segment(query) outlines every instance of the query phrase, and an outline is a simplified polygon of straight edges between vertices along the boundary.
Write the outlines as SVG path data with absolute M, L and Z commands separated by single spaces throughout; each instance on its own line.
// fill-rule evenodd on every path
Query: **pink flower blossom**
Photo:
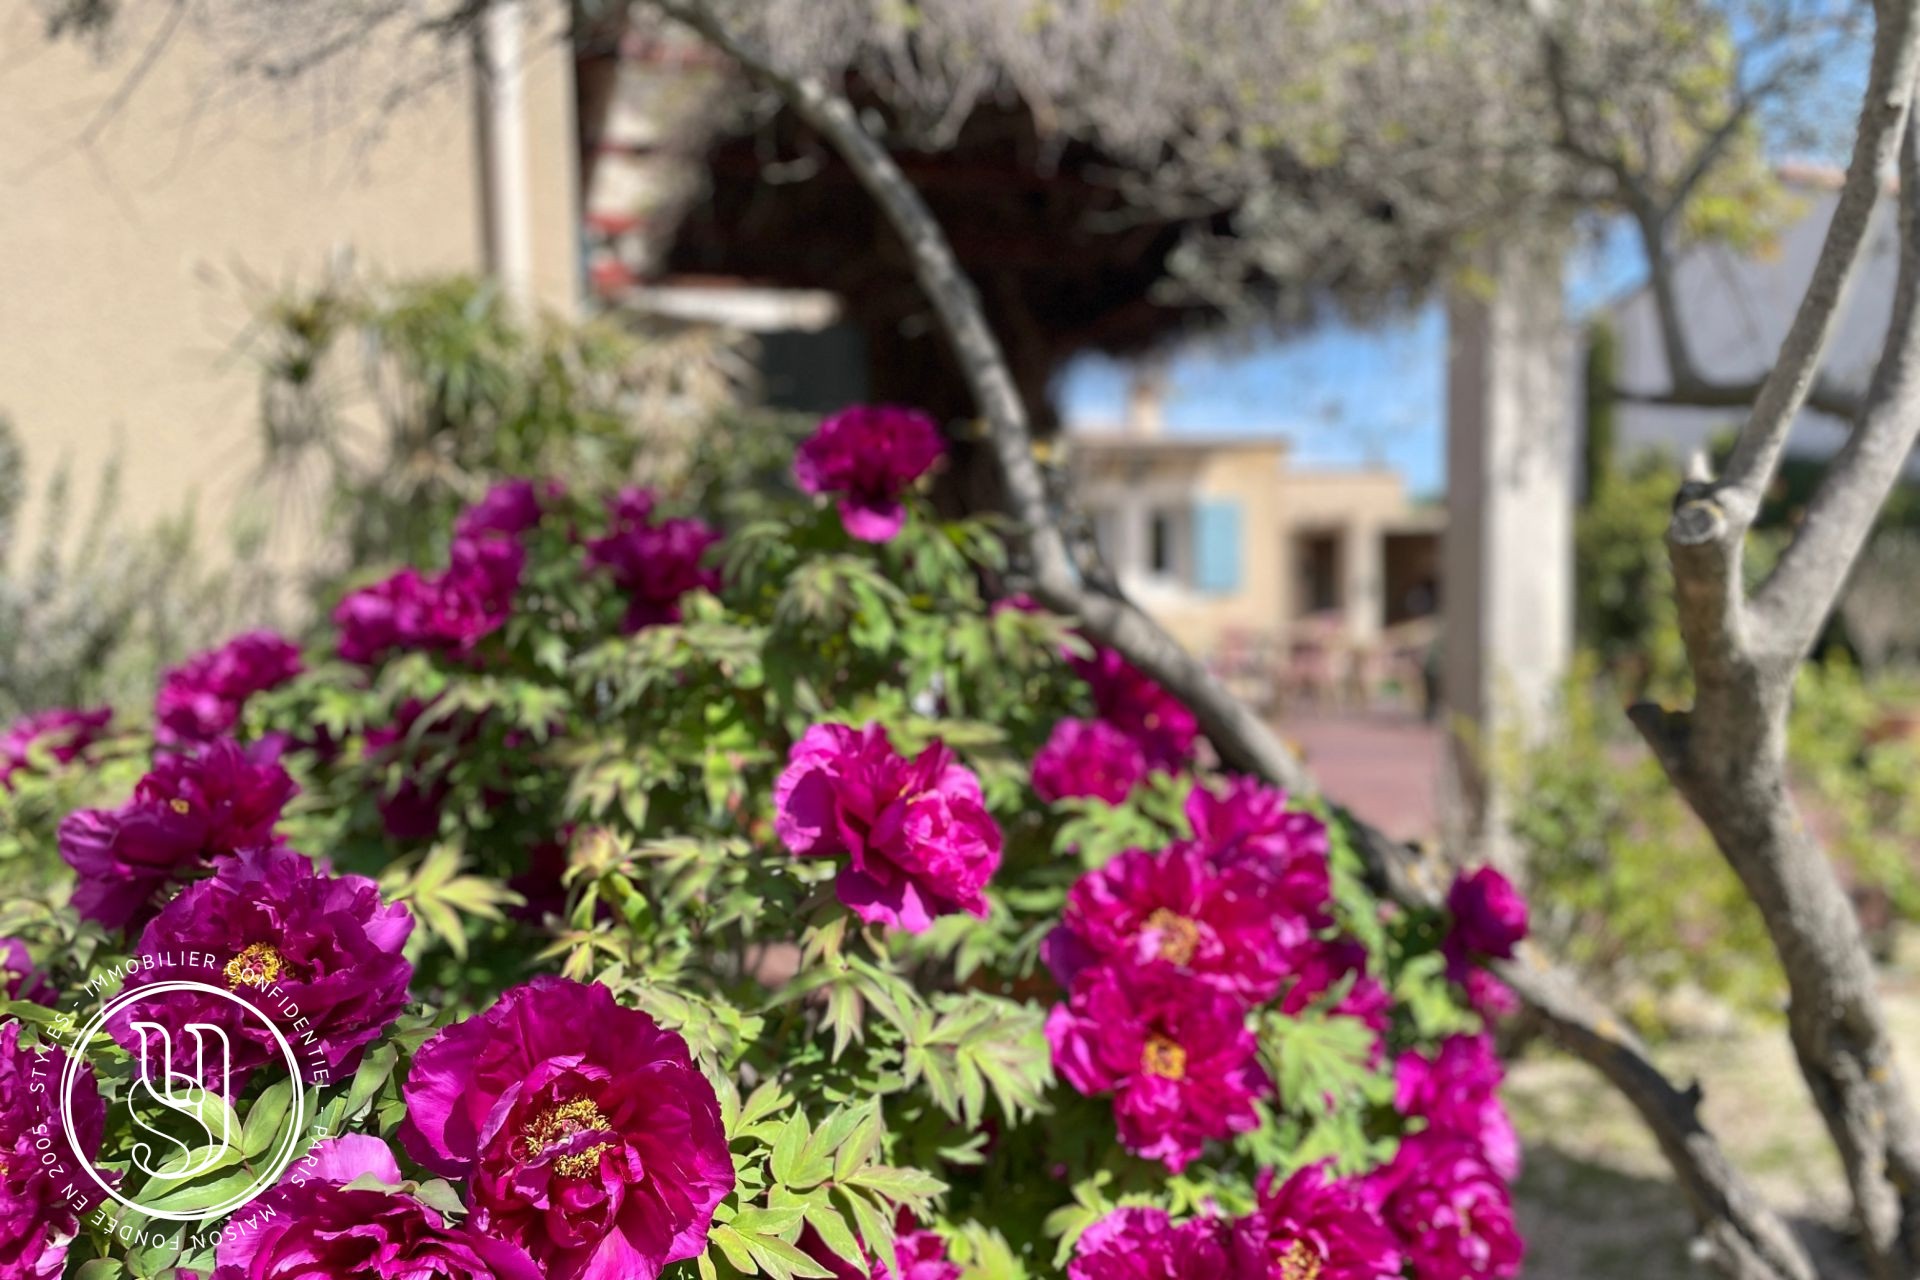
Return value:
M 933 420 L 920 411 L 889 405 L 854 406 L 825 419 L 797 451 L 793 472 L 800 489 L 810 494 L 834 494 L 844 529 L 854 538 L 870 542 L 886 542 L 898 534 L 906 519 L 901 497 L 943 454 L 945 445 Z
M 505 993 L 490 1010 L 441 1030 L 417 1052 L 403 1093 L 408 1107 L 401 1138 L 416 1161 L 442 1176 L 470 1178 L 475 1228 L 523 1247 L 550 1280 L 655 1280 L 667 1265 L 702 1254 L 715 1208 L 734 1187 L 735 1176 L 714 1088 L 696 1066 L 684 1040 L 643 1013 L 617 1005 L 606 987 L 543 976 Z
M 1089 721 L 1067 718 L 1058 723 L 1032 764 L 1032 785 L 1039 798 L 1049 803 L 1068 798 L 1092 797 L 1113 805 L 1122 803 L 1147 773 L 1146 761 L 1136 741 L 1104 721 Z
M 1520 1163 L 1519 1140 L 1496 1094 L 1505 1076 L 1489 1036 L 1456 1034 L 1445 1038 L 1431 1054 L 1403 1053 L 1395 1063 L 1395 1108 L 1404 1116 L 1425 1120 L 1424 1132 L 1455 1137 L 1469 1142 L 1502 1177 L 1510 1180 L 1518 1175 Z
M 34 963 L 25 943 L 13 938 L 0 938 L 0 998 L 30 1002 L 52 1007 L 57 1003 L 57 994 L 47 979 Z
M 238 850 L 273 843 L 275 824 L 297 788 L 265 743 L 246 750 L 230 740 L 219 740 L 190 755 L 163 755 L 137 786 L 132 800 L 115 810 L 78 810 L 62 821 L 57 838 L 61 855 L 78 876 L 71 903 L 81 915 L 115 930 L 150 919 L 155 892 L 170 880 Z
M 289 1175 L 250 1206 L 246 1222 L 221 1233 L 211 1280 L 337 1280 L 348 1276 L 379 1280 L 541 1280 L 543 1272 L 515 1245 L 489 1237 L 469 1223 L 456 1224 L 400 1188 L 403 1176 L 386 1144 L 371 1135 L 347 1134 L 318 1142 Z M 352 1186 L 366 1178 L 383 1186 Z
M 702 520 L 688 517 L 654 520 L 652 494 L 642 489 L 626 489 L 609 501 L 610 533 L 587 543 L 587 563 L 606 570 L 630 599 L 623 627 L 629 634 L 650 626 L 680 621 L 680 598 L 692 590 L 718 591 L 721 582 L 718 572 L 702 563 L 721 536 Z
M 429 578 L 410 568 L 344 597 L 331 616 L 339 632 L 339 654 L 345 661 L 371 665 L 395 650 L 430 650 L 465 654 L 506 623 L 524 569 L 526 552 L 515 538 L 493 534 L 477 538 L 457 538 L 452 545 L 448 569 Z
M 1166 964 L 1252 1003 L 1273 997 L 1290 973 L 1292 958 L 1326 922 L 1317 901 L 1297 902 L 1284 895 L 1285 884 L 1242 871 L 1219 873 L 1190 848 L 1177 845 L 1158 854 L 1132 849 L 1078 880 L 1069 892 L 1061 923 L 1045 945 L 1048 964 L 1064 987 L 1089 963 Z
M 1256 1210 L 1243 1222 L 1234 1242 L 1243 1275 L 1268 1280 L 1296 1280 L 1310 1276 L 1318 1280 L 1399 1280 L 1404 1262 L 1397 1241 L 1382 1222 L 1365 1186 L 1334 1175 L 1329 1161 L 1305 1166 L 1281 1183 L 1270 1170 L 1261 1179 Z
M 1369 1176 L 1369 1194 L 1379 1203 L 1381 1215 L 1406 1253 L 1414 1280 L 1505 1280 L 1519 1273 L 1525 1247 L 1514 1222 L 1510 1194 L 1500 1175 L 1467 1140 L 1426 1132 L 1404 1140 L 1391 1164 Z
M 1077 1242 L 1067 1271 L 1068 1280 L 1238 1280 L 1233 1249 L 1234 1225 L 1221 1217 L 1197 1216 L 1175 1226 L 1166 1211 L 1145 1207 L 1124 1207 L 1111 1212 L 1087 1228 Z
M 1320 883 L 1323 896 L 1330 891 L 1327 864 L 1329 841 L 1324 821 L 1312 813 L 1290 806 L 1286 793 L 1251 778 L 1236 776 L 1222 793 L 1200 783 L 1191 790 L 1184 809 L 1196 844 L 1215 864 L 1224 868 L 1244 867 L 1285 878 L 1301 877 L 1301 884 Z
M 272 1016 L 289 1005 L 300 1009 L 303 1062 L 325 1065 L 332 1081 L 349 1080 L 366 1047 L 381 1036 L 406 1007 L 412 968 L 401 952 L 415 924 L 406 905 L 385 903 L 375 882 L 362 876 L 329 874 L 293 848 L 245 849 L 220 863 L 213 877 L 187 886 L 145 927 L 135 954 L 143 966 L 124 983 L 128 991 L 178 978 L 206 979 L 206 969 L 182 962 L 189 956 L 213 956 L 227 988 Z M 253 1069 L 276 1059 L 275 1044 L 258 1020 L 250 1019 L 231 1001 L 193 991 L 174 991 L 142 1002 L 140 1018 L 174 1030 L 176 1043 L 186 1043 L 182 1027 L 207 1024 L 224 1030 L 236 1090 Z M 122 1020 L 109 1021 L 109 1032 L 132 1051 L 142 1038 Z
M 835 885 L 839 900 L 863 920 L 921 933 L 937 916 L 963 911 L 983 918 L 989 910 L 984 890 L 1001 859 L 1001 832 L 985 808 L 977 778 L 937 740 L 910 761 L 895 751 L 883 727 L 812 726 L 795 746 L 775 788 L 776 830 L 787 848 L 800 857 L 848 857 Z
M 70 1241 L 78 1231 L 80 1216 L 70 1199 L 83 1161 L 91 1162 L 97 1155 L 104 1129 L 105 1109 L 90 1066 L 81 1065 L 74 1088 L 72 1114 L 79 1151 L 68 1143 L 61 1124 L 52 1118 L 48 1083 L 61 1080 L 68 1058 L 58 1046 L 27 1047 L 19 1043 L 23 1023 L 11 1020 L 0 1026 L 0 1280 L 56 1280 L 62 1274 Z
M 1445 945 L 1449 959 L 1462 963 L 1471 956 L 1510 960 L 1518 943 L 1528 934 L 1528 905 L 1507 878 L 1491 866 L 1458 875 L 1449 891 L 1447 901 L 1453 924 Z
M 454 527 L 455 539 L 476 539 L 491 535 L 517 537 L 538 524 L 546 507 L 564 495 L 565 487 L 557 481 L 516 478 L 498 483 L 457 518 Z
M 221 647 L 199 654 L 167 672 L 161 682 L 155 706 L 156 736 L 169 743 L 194 743 L 207 741 L 232 731 L 248 698 L 286 683 L 302 670 L 299 648 L 275 632 L 260 630 L 238 635 Z
M 103 707 L 90 710 L 55 709 L 29 715 L 11 724 L 0 736 L 0 789 L 11 789 L 13 776 L 29 767 L 30 751 L 62 765 L 72 763 L 104 732 L 112 717 L 112 709 Z
M 1517 1014 L 1522 1006 L 1518 997 L 1506 983 L 1489 971 L 1479 968 L 1470 968 L 1460 981 L 1469 1006 L 1487 1023 L 1498 1023 Z
M 1239 1000 L 1169 966 L 1098 966 L 1084 970 L 1075 980 L 1068 1003 L 1054 1006 L 1045 1027 L 1056 1069 L 1071 1086 L 1089 1097 L 1112 1093 L 1119 1137 L 1126 1149 L 1178 1172 L 1199 1155 L 1205 1143 L 1258 1127 L 1255 1104 L 1270 1088 L 1255 1059 L 1256 1046 Z
M 1192 761 L 1198 730 L 1194 716 L 1178 699 L 1111 649 L 1098 648 L 1091 658 L 1071 658 L 1071 666 L 1086 681 L 1100 718 L 1135 740 L 1151 768 L 1172 772 Z

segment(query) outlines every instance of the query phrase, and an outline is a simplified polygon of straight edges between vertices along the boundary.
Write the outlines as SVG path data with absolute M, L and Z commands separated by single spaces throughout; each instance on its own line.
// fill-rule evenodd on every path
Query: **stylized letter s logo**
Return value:
M 183 1160 L 183 1164 L 166 1175 L 170 1181 L 184 1181 L 211 1170 L 225 1154 L 231 1139 L 225 1098 L 230 1086 L 231 1048 L 225 1032 L 215 1025 L 194 1022 L 182 1028 L 194 1041 L 194 1070 L 190 1073 L 176 1069 L 173 1041 L 167 1028 L 156 1023 L 135 1021 L 130 1025 L 139 1037 L 138 1073 L 131 1084 L 128 1105 L 133 1124 L 167 1149 L 157 1157 L 155 1144 L 143 1141 L 131 1147 L 131 1161 L 145 1173 L 156 1176 L 168 1165 Z M 150 1103 L 182 1118 L 181 1136 L 161 1131 L 141 1115 L 141 1103 Z M 209 1094 L 208 1081 L 217 1086 L 218 1094 Z

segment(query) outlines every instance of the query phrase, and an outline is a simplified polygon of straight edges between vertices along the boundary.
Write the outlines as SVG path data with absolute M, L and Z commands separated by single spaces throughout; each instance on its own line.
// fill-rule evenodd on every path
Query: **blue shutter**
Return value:
M 1194 508 L 1195 584 L 1199 590 L 1222 594 L 1237 593 L 1242 586 L 1242 515 L 1240 502 L 1230 500 L 1210 500 L 1198 503 Z

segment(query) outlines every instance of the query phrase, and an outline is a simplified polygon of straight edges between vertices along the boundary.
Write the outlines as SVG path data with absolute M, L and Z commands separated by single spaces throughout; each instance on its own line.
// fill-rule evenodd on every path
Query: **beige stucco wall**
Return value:
M 236 514 L 263 501 L 250 481 L 256 459 L 254 373 L 239 353 L 251 308 L 278 289 L 314 284 L 348 255 L 357 270 L 387 277 L 482 269 L 484 248 L 474 85 L 461 50 L 447 50 L 450 79 L 390 109 L 326 96 L 314 85 L 232 91 L 233 77 L 191 31 L 179 33 L 119 107 L 103 117 L 101 108 L 126 84 L 138 45 L 104 64 L 84 46 L 46 43 L 34 5 L 0 0 L 0 175 L 0 406 L 26 442 L 34 491 L 63 457 L 86 488 L 117 448 L 124 466 L 125 519 L 139 525 L 195 502 L 201 531 L 217 544 Z M 541 39 L 530 52 L 524 70 L 536 295 L 541 306 L 569 312 L 576 304 L 578 257 L 570 56 L 563 44 Z
M 1176 638 L 1196 652 L 1213 653 L 1226 633 L 1271 634 L 1280 623 L 1284 580 L 1277 497 L 1285 467 L 1285 447 L 1269 441 L 1187 448 L 1172 439 L 1133 447 L 1121 442 L 1082 442 L 1074 457 L 1079 499 L 1092 508 L 1177 506 L 1210 499 L 1233 499 L 1240 505 L 1243 537 L 1239 591 L 1224 593 L 1172 588 L 1152 581 L 1127 581 L 1126 587 Z
M 1284 640 L 1290 625 L 1302 613 L 1299 540 L 1310 533 L 1339 539 L 1341 590 L 1347 633 L 1357 641 L 1371 641 L 1381 628 L 1385 607 L 1384 537 L 1387 533 L 1437 529 L 1442 514 L 1410 506 L 1402 479 L 1389 469 L 1293 470 L 1288 466 L 1285 445 L 1271 441 L 1186 443 L 1175 437 L 1082 439 L 1073 453 L 1078 498 L 1092 511 L 1133 511 L 1132 536 L 1138 537 L 1138 512 L 1226 498 L 1240 505 L 1242 528 L 1240 588 L 1230 593 L 1208 592 L 1135 577 L 1122 585 L 1189 649 L 1215 655 L 1230 635 L 1263 641 Z M 1139 547 L 1121 559 L 1139 561 Z

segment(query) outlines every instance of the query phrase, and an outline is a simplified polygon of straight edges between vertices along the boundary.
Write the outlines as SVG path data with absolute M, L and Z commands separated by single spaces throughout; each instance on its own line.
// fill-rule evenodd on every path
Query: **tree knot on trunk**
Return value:
M 1708 545 L 1720 541 L 1728 531 L 1728 518 L 1713 486 L 1690 481 L 1682 487 L 1677 495 L 1668 533 L 1669 542 L 1675 546 L 1687 547 Z

